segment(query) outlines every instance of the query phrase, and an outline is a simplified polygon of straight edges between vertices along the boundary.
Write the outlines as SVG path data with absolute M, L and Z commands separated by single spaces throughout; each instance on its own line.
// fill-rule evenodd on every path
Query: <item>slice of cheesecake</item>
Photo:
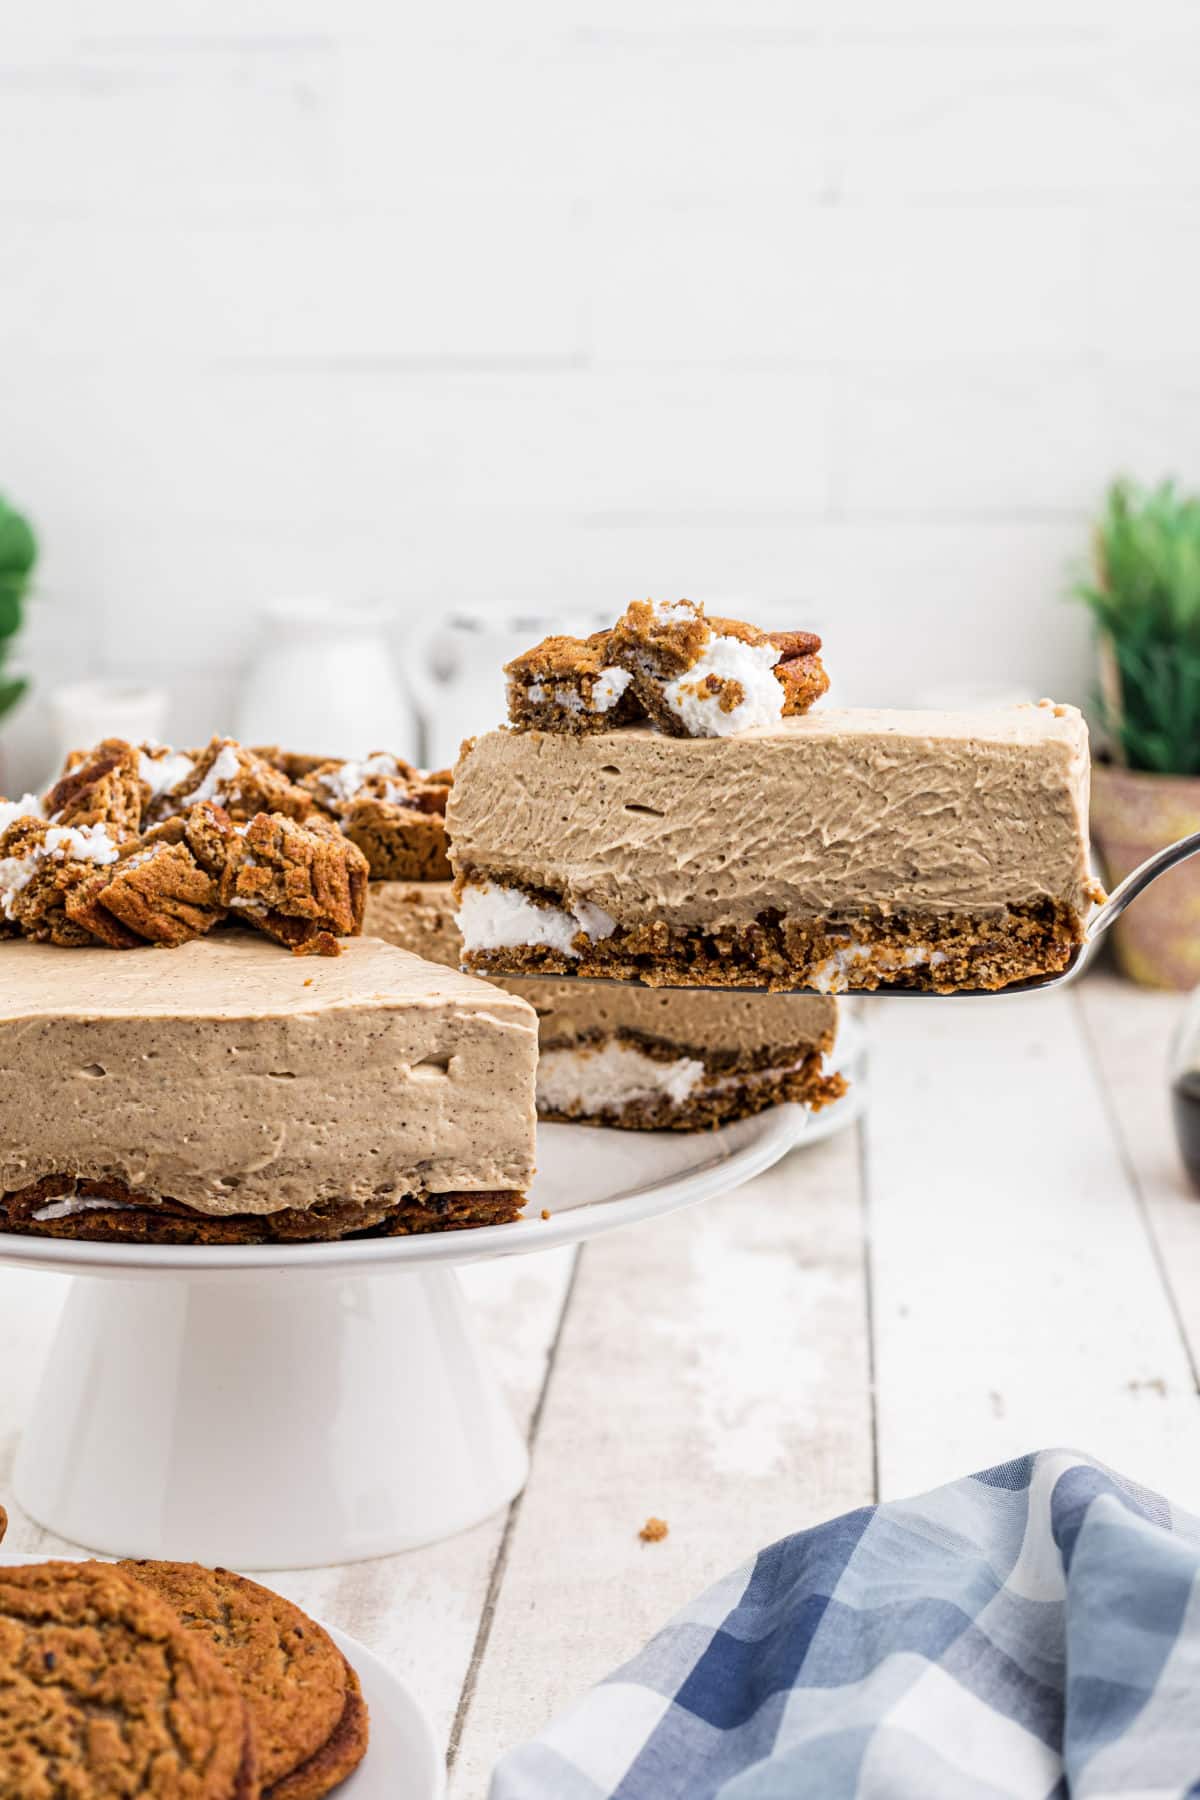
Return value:
M 815 1111 L 846 1091 L 844 1078 L 828 1067 L 838 1025 L 835 999 L 808 995 L 750 995 L 730 990 L 698 993 L 552 978 L 515 982 L 514 989 L 535 1008 L 539 1024 L 537 1105 L 540 1118 L 640 1129 L 696 1130 L 743 1118 L 782 1102 L 798 1102 Z M 425 958 L 457 966 L 462 952 L 451 883 L 408 883 L 383 880 L 369 884 L 365 930 Z
M 151 1242 L 250 1242 L 390 1235 L 506 1222 L 518 1216 L 533 1169 L 537 1017 L 527 1003 L 468 976 L 430 965 L 391 945 L 363 938 L 347 940 L 338 958 L 294 960 L 256 934 L 228 932 L 184 945 L 168 957 L 149 947 L 120 954 L 11 940 L 0 943 L 0 1230 Z
M 488 974 L 614 977 L 648 984 L 842 991 L 890 986 L 993 989 L 1066 967 L 1098 892 L 1090 872 L 1087 830 L 1089 767 L 1086 725 L 1076 708 L 1046 702 L 1000 710 L 957 713 L 827 709 L 724 736 L 679 737 L 638 726 L 586 735 L 500 728 L 465 747 L 447 812 L 466 966 Z

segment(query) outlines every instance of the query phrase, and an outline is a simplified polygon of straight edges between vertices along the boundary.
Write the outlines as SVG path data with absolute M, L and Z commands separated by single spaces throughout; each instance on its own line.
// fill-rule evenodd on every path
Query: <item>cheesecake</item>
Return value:
M 845 1079 L 829 1066 L 838 1026 L 837 1001 L 817 995 L 751 995 L 730 990 L 700 993 L 550 978 L 513 981 L 511 990 L 531 1004 L 537 1016 L 539 1040 L 536 1097 L 539 1118 L 640 1130 L 692 1131 L 744 1118 L 783 1102 L 800 1103 L 814 1112 L 845 1093 Z M 369 884 L 365 930 L 426 959 L 457 967 L 462 953 L 451 882 L 406 883 L 377 880 Z
M 933 990 L 994 989 L 1065 969 L 1082 938 L 1089 910 L 1100 894 L 1091 874 L 1087 830 L 1089 767 L 1087 728 L 1077 708 L 1046 702 L 1003 709 L 953 712 L 823 708 L 773 717 L 733 732 L 678 735 L 647 719 L 603 732 L 501 727 L 464 746 L 447 809 L 465 966 L 485 975 L 596 977 L 663 985 L 835 992 L 897 987 Z
M 537 1016 L 521 999 L 366 937 L 349 940 L 338 958 L 296 962 L 256 933 L 227 931 L 164 956 L 149 947 L 116 956 L 101 948 L 66 953 L 52 944 L 0 942 L 0 1230 L 47 1235 L 178 1243 L 263 1242 L 399 1234 L 506 1222 L 518 1216 L 533 1169 Z

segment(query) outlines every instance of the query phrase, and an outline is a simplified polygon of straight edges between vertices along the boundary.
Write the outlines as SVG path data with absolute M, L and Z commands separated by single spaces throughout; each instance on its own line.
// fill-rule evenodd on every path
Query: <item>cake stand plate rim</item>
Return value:
M 236 1275 L 288 1274 L 298 1276 L 376 1274 L 474 1262 L 502 1255 L 522 1255 L 578 1243 L 605 1231 L 650 1219 L 729 1191 L 763 1173 L 803 1141 L 811 1117 L 803 1105 L 786 1104 L 711 1131 L 687 1134 L 622 1132 L 606 1128 L 560 1124 L 539 1126 L 539 1148 L 550 1142 L 558 1149 L 568 1133 L 573 1152 L 608 1158 L 618 1171 L 640 1160 L 650 1177 L 665 1164 L 666 1172 L 638 1183 L 637 1177 L 610 1195 L 555 1211 L 555 1190 L 536 1179 L 524 1217 L 510 1224 L 399 1237 L 282 1245 L 171 1246 L 92 1242 L 0 1233 L 0 1263 L 80 1276 L 125 1279 L 161 1275 L 187 1279 Z

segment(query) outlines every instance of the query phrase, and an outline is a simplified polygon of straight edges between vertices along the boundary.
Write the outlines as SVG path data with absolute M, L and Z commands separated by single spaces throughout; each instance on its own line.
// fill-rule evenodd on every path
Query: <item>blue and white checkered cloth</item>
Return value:
M 634 1658 L 549 1727 L 541 1737 L 504 1756 L 494 1776 L 490 1800 L 994 1800 L 1109 1800 L 1174 1800 L 1200 1793 L 1200 1523 L 1098 1464 L 1066 1451 L 1046 1451 L 970 1477 L 916 1499 L 865 1508 L 776 1543 L 681 1612 Z

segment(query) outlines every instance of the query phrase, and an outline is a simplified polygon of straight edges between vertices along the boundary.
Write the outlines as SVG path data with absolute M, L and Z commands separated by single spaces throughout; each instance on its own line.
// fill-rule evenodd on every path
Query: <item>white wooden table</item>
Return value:
M 864 1123 L 721 1200 L 566 1251 L 494 1263 L 466 1272 L 494 1357 L 533 1445 L 532 1479 L 507 1514 L 445 1544 L 384 1561 L 267 1579 L 376 1649 L 420 1695 L 448 1744 L 453 1800 L 481 1800 L 494 1758 L 635 1649 L 689 1596 L 773 1538 L 874 1498 L 911 1493 L 1026 1450 L 1064 1443 L 1087 1451 L 1200 1511 L 1200 1212 L 1176 1163 L 1167 1110 L 1165 1050 L 1180 1003 L 1095 975 L 1068 993 L 1002 1001 L 868 1002 L 871 1103 Z M 0 1499 L 61 1297 L 59 1278 L 0 1270 Z M 18 1514 L 5 1547 L 45 1552 L 56 1544 Z M 636 1533 L 650 1513 L 669 1520 L 669 1538 L 646 1546 Z

